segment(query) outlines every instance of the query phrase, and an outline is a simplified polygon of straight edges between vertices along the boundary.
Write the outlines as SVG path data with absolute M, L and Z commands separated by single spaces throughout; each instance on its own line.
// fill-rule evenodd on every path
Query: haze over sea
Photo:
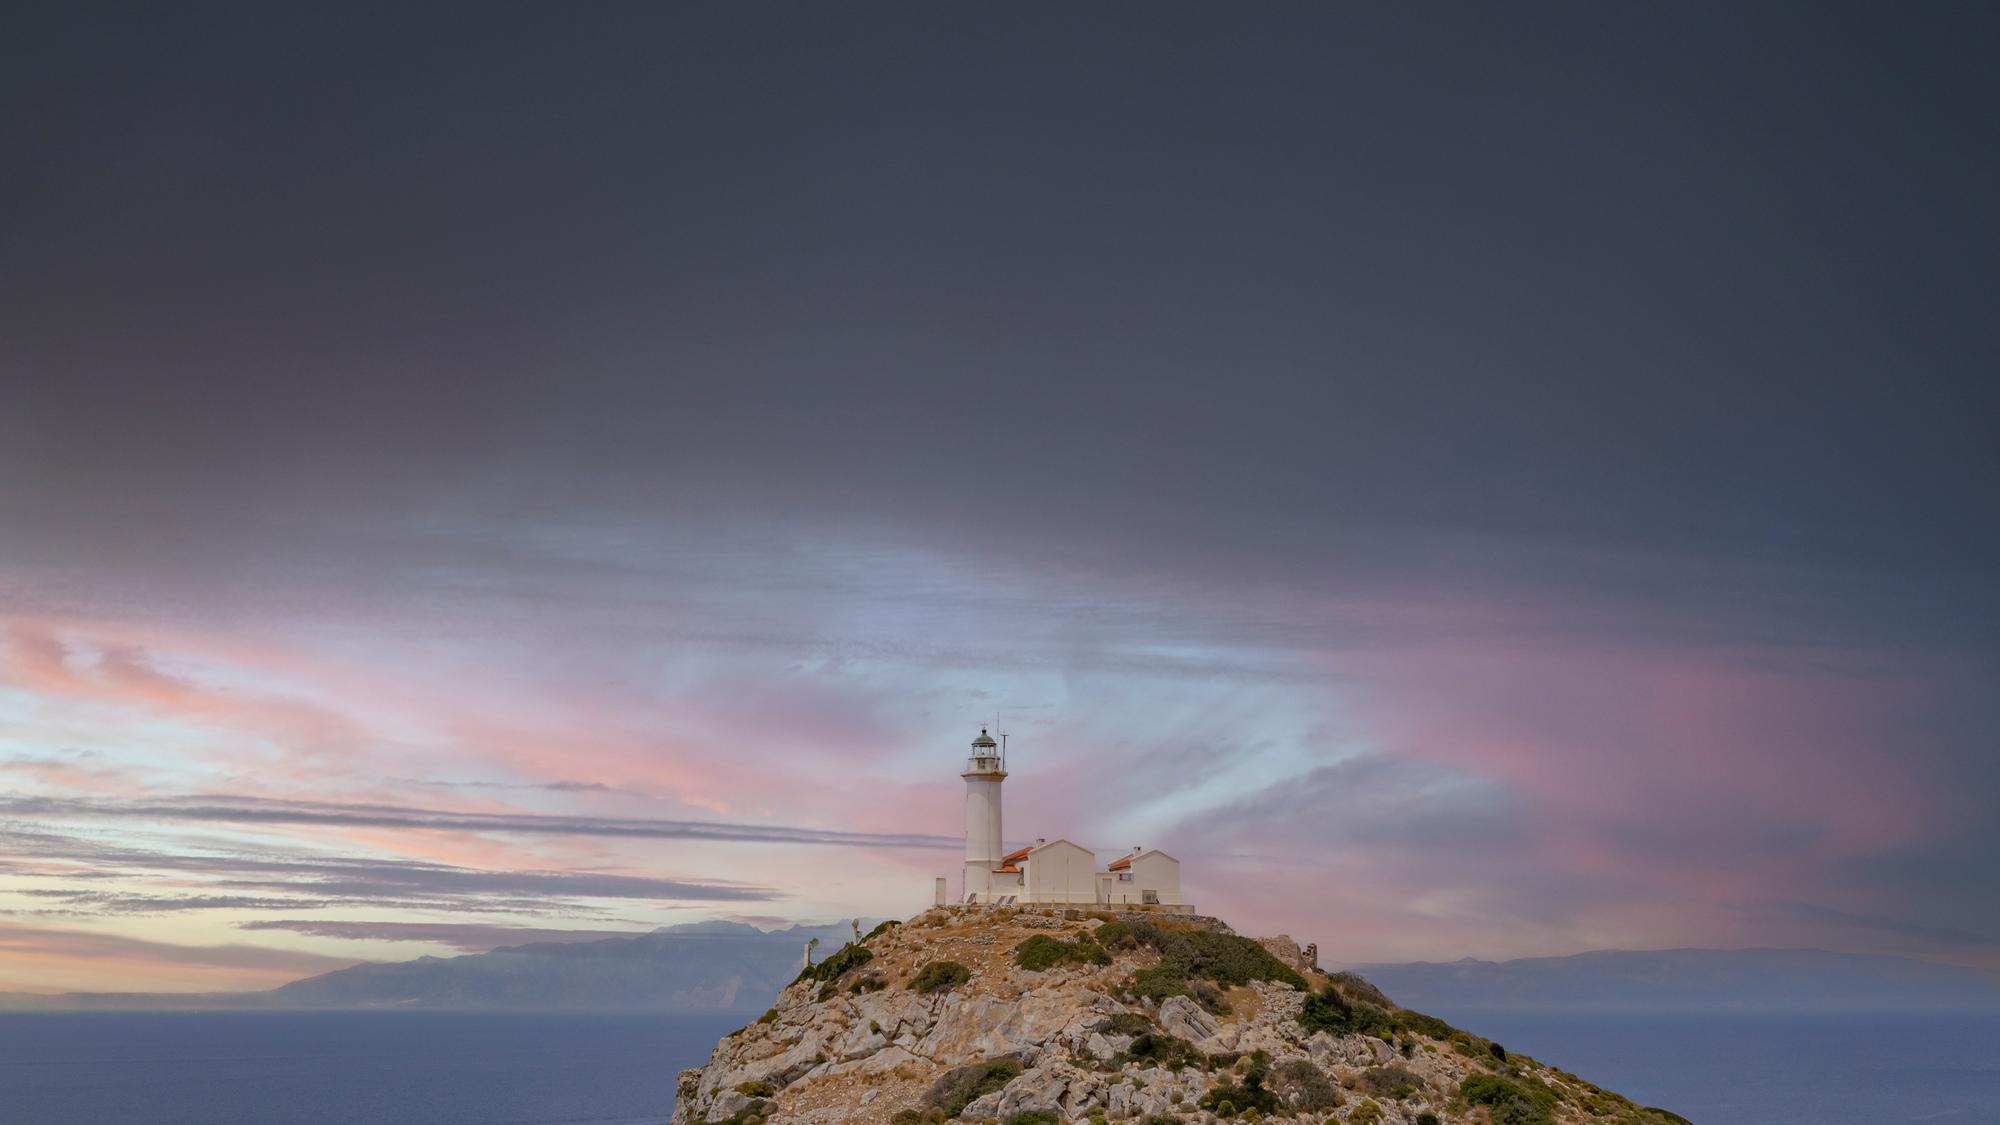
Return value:
M 10 1125 L 648 1125 L 669 1120 L 677 1070 L 702 1061 L 718 1036 L 754 1017 L 754 1013 L 646 1014 L 395 1013 L 67 1013 L 0 1015 L 0 1120 Z M 1879 1125 L 1896 1122 L 1986 1123 L 2000 1118 L 2000 1014 L 1928 1013 L 1751 1014 L 1603 1014 L 1451 1013 L 1455 1021 L 1647 1103 L 1675 1110 L 1699 1125 Z

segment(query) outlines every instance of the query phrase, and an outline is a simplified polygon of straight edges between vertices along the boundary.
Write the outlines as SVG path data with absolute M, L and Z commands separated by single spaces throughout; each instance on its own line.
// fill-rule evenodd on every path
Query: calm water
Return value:
M 2000 1014 L 1659 1015 L 1623 1016 L 1440 1012 L 1453 1022 L 1641 1102 L 1674 1110 L 1699 1125 L 1886 1125 L 1909 1122 L 1961 1125 L 2000 1124 Z
M 635 1125 L 667 1121 L 676 1070 L 702 1061 L 718 1036 L 752 1018 L 748 1013 L 693 1016 L 378 1014 L 125 1014 L 0 1015 L 0 1124 L 25 1125 Z M 1909 1121 L 1964 1125 L 2000 1122 L 2000 1016 L 1916 1015 L 1618 1017 L 1445 1011 L 1454 1021 L 1645 1102 L 1674 1109 L 1700 1125 L 1884 1125 Z
M 67 1013 L 0 1015 L 0 1124 L 15 1125 L 512 1125 L 664 1123 L 671 1114 L 676 1070 L 702 1062 L 720 1035 L 753 1019 L 756 1013 L 684 1015 L 556 1015 L 409 1013 Z

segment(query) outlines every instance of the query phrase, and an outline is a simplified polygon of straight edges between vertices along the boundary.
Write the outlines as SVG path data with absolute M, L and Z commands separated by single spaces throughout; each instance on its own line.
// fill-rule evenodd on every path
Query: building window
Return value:
M 1157 905 L 1159 901 L 1157 890 L 1147 889 L 1142 891 L 1142 903 L 1147 904 L 1153 904 Z

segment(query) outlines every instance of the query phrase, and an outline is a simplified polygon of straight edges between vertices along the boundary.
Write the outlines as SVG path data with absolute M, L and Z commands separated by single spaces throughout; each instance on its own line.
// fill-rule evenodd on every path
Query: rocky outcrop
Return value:
M 1487 1122 L 1664 1125 L 1679 1122 L 1419 1013 L 1403 1012 L 1358 979 L 1321 976 L 1288 938 L 1242 940 L 1213 920 L 947 906 L 840 950 L 781 991 L 769 1013 L 720 1042 L 705 1066 L 681 1073 L 673 1125 L 844 1125 L 863 1122 L 1209 1122 L 1227 1119 L 1389 1125 Z M 1023 943 L 1039 937 L 1035 957 L 1016 957 Z

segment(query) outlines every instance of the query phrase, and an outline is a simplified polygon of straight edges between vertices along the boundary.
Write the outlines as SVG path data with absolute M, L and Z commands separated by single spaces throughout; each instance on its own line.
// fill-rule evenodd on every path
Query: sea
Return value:
M 0 1125 L 663 1125 L 671 1115 L 676 1071 L 702 1062 L 718 1037 L 753 1018 L 755 1013 L 541 1015 L 401 1013 L 92 1013 L 0 1014 Z M 1877 1013 L 1801 1014 L 1563 1014 L 1481 1011 L 1442 1013 L 1456 1023 L 1647 1104 L 1672 1109 L 1699 1125 L 1883 1125 L 1905 1122 L 1969 1125 L 2000 1124 L 2000 1014 Z

